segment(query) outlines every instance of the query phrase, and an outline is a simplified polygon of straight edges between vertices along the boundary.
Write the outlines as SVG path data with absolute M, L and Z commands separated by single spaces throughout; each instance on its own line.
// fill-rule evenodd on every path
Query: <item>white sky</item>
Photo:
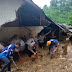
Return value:
M 0 0 L 0 25 L 4 24 L 6 22 L 13 21 L 16 17 L 16 15 L 15 10 L 16 10 L 20 7 L 23 2 L 23 0 Z M 33 0 L 35 4 L 36 4 L 40 7 L 42 8 L 44 5 L 48 5 L 49 7 L 50 3 L 51 0 Z
M 35 4 L 36 4 L 40 7 L 43 8 L 44 5 L 50 6 L 50 1 L 52 0 L 33 0 Z
M 0 0 L 0 25 L 1 25 L 7 22 L 15 20 L 16 16 L 15 10 L 17 10 L 21 5 L 23 1 L 21 0 Z

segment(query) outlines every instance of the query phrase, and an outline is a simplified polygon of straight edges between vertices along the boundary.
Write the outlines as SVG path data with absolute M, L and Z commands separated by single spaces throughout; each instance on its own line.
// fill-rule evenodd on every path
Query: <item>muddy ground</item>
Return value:
M 22 55 L 22 58 L 24 62 L 22 64 L 20 61 L 15 63 L 17 64 L 17 65 L 19 69 L 23 69 L 23 71 L 22 70 L 16 71 L 16 70 L 12 72 L 71 72 L 72 72 L 72 47 L 71 49 L 72 45 L 70 43 L 67 50 L 67 55 L 62 55 L 63 53 L 62 46 L 65 44 L 61 43 L 60 44 L 58 53 L 56 53 L 54 58 L 52 59 L 51 60 L 50 55 L 46 54 L 48 53 L 48 48 L 46 47 L 43 49 L 39 49 L 40 54 L 39 52 L 39 58 L 34 61 L 28 61 L 28 55 Z M 12 64 L 12 70 L 16 69 L 15 68 L 14 64 Z

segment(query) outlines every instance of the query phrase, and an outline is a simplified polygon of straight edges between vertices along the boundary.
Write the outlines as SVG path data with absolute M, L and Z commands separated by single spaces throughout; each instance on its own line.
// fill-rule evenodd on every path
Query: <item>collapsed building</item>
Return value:
M 41 9 L 31 0 L 24 0 L 24 2 L 23 3 L 17 11 L 16 14 L 16 18 L 13 22 L 9 22 L 4 24 L 1 26 L 1 31 L 0 29 L 1 32 L 0 33 L 1 35 L 0 40 L 3 39 L 8 38 L 8 35 L 10 37 L 14 34 L 18 34 L 19 36 L 26 35 L 26 37 L 30 37 L 30 35 L 34 37 L 38 34 L 38 36 L 42 34 L 42 33 L 45 34 L 49 32 L 51 29 L 51 33 L 48 35 L 47 36 L 47 37 L 52 38 L 51 36 L 54 30 L 55 32 L 54 33 L 57 39 L 60 39 L 58 40 L 62 39 L 63 36 L 66 36 L 69 31 L 64 25 L 57 24 L 53 22 L 50 18 L 46 16 L 42 9 Z

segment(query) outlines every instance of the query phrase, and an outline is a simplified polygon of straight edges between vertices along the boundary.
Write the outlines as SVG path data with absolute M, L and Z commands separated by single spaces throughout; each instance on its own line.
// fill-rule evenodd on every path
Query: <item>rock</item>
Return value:
M 62 56 L 63 55 L 60 55 L 60 59 Z

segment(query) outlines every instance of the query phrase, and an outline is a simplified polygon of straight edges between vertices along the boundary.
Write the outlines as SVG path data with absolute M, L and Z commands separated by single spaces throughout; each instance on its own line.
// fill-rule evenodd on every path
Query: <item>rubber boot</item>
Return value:
M 39 58 L 38 54 L 36 54 L 36 57 Z

